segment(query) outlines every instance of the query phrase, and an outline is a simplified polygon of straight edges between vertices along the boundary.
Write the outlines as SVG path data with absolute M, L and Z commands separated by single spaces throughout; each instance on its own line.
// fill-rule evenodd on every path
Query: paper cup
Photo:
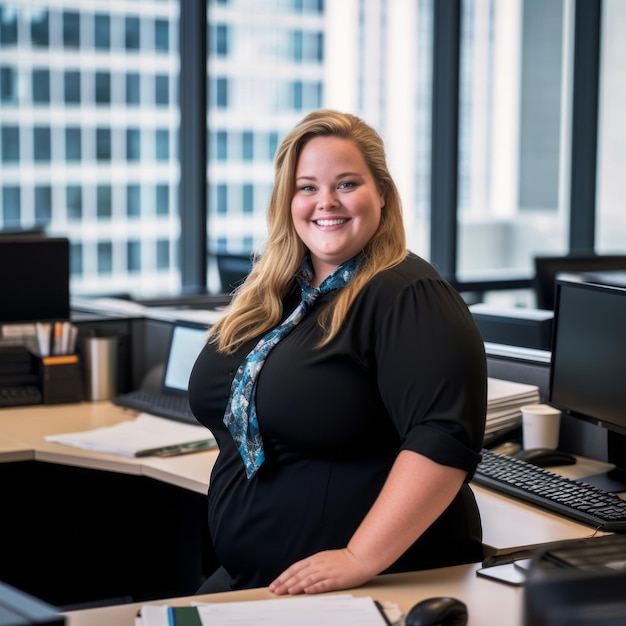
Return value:
M 546 404 L 537 404 L 535 405 L 528 405 L 521 407 L 522 417 L 523 445 L 524 449 L 542 448 L 557 449 L 559 441 L 560 422 L 561 412 L 557 409 Z

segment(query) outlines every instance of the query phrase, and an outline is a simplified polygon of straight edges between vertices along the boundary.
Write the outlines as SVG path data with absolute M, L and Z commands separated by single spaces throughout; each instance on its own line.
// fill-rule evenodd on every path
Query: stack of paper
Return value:
M 528 404 L 536 404 L 540 402 L 539 390 L 538 386 L 529 384 L 512 382 L 488 377 L 488 399 L 485 435 L 489 434 L 521 424 L 521 407 Z
M 390 613 L 370 597 L 356 597 L 349 595 L 322 596 L 227 602 L 198 603 L 193 606 L 176 607 L 159 605 L 143 605 L 135 626 L 202 626 L 239 626 L 244 625 L 301 626 L 345 626 L 349 624 L 359 624 L 359 626 L 385 626 L 396 621 L 402 615 L 396 607 L 390 607 Z
M 183 423 L 142 413 L 132 420 L 122 422 L 112 426 L 85 431 L 46 436 L 47 441 L 90 450 L 130 457 L 135 457 L 153 455 L 166 456 L 215 448 L 217 444 L 211 432 L 202 426 Z

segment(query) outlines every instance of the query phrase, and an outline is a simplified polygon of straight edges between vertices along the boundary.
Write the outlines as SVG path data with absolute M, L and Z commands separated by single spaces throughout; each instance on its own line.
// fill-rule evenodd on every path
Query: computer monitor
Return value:
M 615 464 L 616 468 L 607 474 L 583 479 L 597 485 L 608 491 L 626 491 L 626 287 L 569 281 L 560 279 L 556 281 L 556 291 L 548 400 L 565 415 L 591 422 L 608 430 L 608 461 Z
M 10 236 L 6 235 L 0 238 L 0 268 L 2 268 L 2 283 L 0 287 L 0 323 L 17 323 L 50 320 L 67 320 L 70 315 L 70 294 L 69 290 L 70 268 L 70 252 L 68 239 L 20 235 Z
M 534 258 L 535 273 L 534 280 L 534 286 L 537 308 L 542 309 L 553 310 L 555 297 L 555 282 L 559 274 L 564 273 L 598 272 L 614 270 L 626 270 L 626 255 L 600 255 L 592 254 L 588 255 L 576 254 L 561 256 L 538 256 Z

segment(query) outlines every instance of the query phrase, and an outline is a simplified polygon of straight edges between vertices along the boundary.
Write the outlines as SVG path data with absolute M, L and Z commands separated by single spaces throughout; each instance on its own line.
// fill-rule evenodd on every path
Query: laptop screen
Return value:
M 189 377 L 194 364 L 206 341 L 207 331 L 206 327 L 191 326 L 178 324 L 173 327 L 163 381 L 163 389 L 164 393 L 187 394 Z

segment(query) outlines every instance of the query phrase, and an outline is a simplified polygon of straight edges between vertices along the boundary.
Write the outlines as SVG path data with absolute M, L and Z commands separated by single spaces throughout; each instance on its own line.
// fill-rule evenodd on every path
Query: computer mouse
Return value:
M 467 608 L 463 602 L 455 598 L 449 597 L 433 597 L 421 601 L 411 608 L 405 619 L 406 626 L 466 626 L 468 617 Z
M 571 465 L 576 463 L 576 458 L 570 454 L 553 449 L 545 448 L 532 448 L 530 449 L 524 449 L 512 455 L 514 457 L 540 467 L 547 467 L 563 465 Z

